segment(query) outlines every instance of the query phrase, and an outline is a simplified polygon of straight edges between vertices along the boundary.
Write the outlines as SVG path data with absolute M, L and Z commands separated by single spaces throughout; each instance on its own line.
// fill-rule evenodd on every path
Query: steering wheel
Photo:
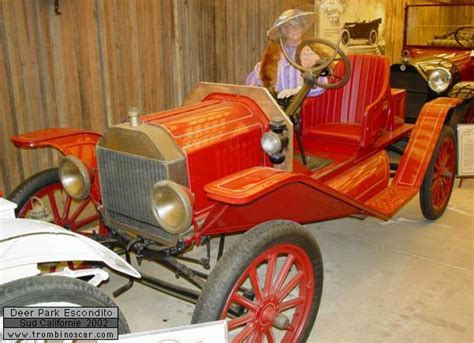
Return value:
M 328 40 L 320 38 L 316 38 L 305 40 L 297 46 L 295 54 L 295 60 L 292 59 L 287 53 L 284 47 L 282 38 L 280 38 L 281 49 L 285 57 L 291 65 L 303 73 L 307 73 L 313 76 L 315 80 L 315 84 L 320 87 L 326 89 L 332 89 L 341 87 L 347 83 L 351 74 L 351 68 L 349 60 L 346 54 L 334 43 Z M 334 51 L 332 56 L 326 58 L 322 57 L 315 66 L 307 67 L 302 66 L 300 62 L 301 58 L 301 53 L 304 47 L 310 46 L 314 44 L 320 44 L 329 48 Z M 344 66 L 344 73 L 342 76 L 331 73 L 331 64 L 336 61 L 342 61 Z M 327 74 L 323 76 L 328 76 L 328 83 L 319 82 L 318 78 L 323 73 Z
M 469 48 L 473 48 L 474 46 L 474 26 L 466 26 L 462 27 L 459 27 L 454 33 L 454 38 L 458 44 L 462 47 Z

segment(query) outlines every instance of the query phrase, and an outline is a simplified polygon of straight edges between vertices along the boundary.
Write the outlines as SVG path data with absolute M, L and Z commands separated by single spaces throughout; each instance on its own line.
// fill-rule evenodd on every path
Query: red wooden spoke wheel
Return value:
M 438 155 L 434 165 L 434 174 L 432 180 L 433 204 L 436 210 L 441 210 L 446 206 L 454 179 L 455 156 L 454 153 L 454 142 L 450 139 L 444 139 L 441 143 Z
M 85 234 L 89 234 L 91 229 L 96 228 L 99 224 L 99 216 L 94 205 L 88 197 L 82 201 L 77 201 L 68 196 L 61 185 L 58 174 L 57 169 L 49 169 L 34 175 L 26 180 L 15 189 L 10 196 L 9 199 L 17 204 L 16 215 L 20 218 L 29 218 L 49 221 L 73 231 Z
M 193 318 L 194 323 L 227 318 L 230 339 L 234 342 L 305 342 L 310 333 L 319 307 L 323 278 L 322 260 L 316 240 L 308 231 L 298 224 L 285 221 L 275 221 L 260 225 L 248 232 L 226 253 L 212 272 L 204 288 L 195 310 Z
M 454 183 L 456 168 L 456 155 L 454 134 L 451 128 L 444 126 L 440 135 L 427 171 L 420 190 L 420 205 L 424 216 L 428 219 L 434 220 L 438 218 L 444 213 L 450 198 Z

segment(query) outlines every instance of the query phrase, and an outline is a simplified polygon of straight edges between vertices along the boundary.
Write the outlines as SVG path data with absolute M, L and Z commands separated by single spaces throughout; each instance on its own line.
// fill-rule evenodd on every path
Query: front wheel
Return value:
M 51 222 L 73 231 L 85 233 L 91 229 L 99 225 L 99 216 L 97 211 L 90 198 L 79 201 L 73 200 L 64 190 L 60 181 L 57 168 L 51 168 L 35 174 L 20 184 L 10 195 L 8 199 L 18 205 L 15 213 L 18 218 L 28 218 Z
M 0 320 L 3 320 L 3 309 L 5 306 L 10 307 L 25 307 L 29 306 L 50 307 L 97 307 L 112 306 L 117 307 L 116 303 L 105 294 L 97 288 L 84 281 L 68 277 L 43 275 L 25 278 L 13 281 L 0 286 Z M 129 333 L 130 329 L 123 314 L 119 309 L 119 334 Z
M 453 130 L 449 126 L 444 126 L 441 132 L 436 145 L 430 162 L 421 186 L 420 193 L 420 207 L 425 218 L 432 220 L 438 219 L 445 211 L 451 195 L 454 183 L 456 167 L 456 161 L 455 138 Z
M 312 234 L 299 224 L 287 221 L 275 221 L 262 224 L 245 233 L 236 244 L 231 247 L 217 264 L 207 280 L 194 312 L 192 322 L 199 323 L 227 318 L 229 334 L 233 342 L 306 342 L 315 321 L 320 302 L 323 282 L 323 263 L 318 245 Z
M 350 35 L 349 31 L 345 29 L 346 30 L 343 30 L 341 34 L 341 38 L 340 40 L 343 45 L 346 46 L 349 44 L 350 39 Z

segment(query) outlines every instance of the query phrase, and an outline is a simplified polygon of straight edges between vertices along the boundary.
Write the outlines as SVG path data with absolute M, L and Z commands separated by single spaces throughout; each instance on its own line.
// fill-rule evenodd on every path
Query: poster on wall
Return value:
M 384 39 L 385 17 L 385 11 L 384 0 L 377 0 L 369 2 L 365 0 L 318 0 L 319 12 L 319 24 L 318 33 L 320 37 L 336 42 L 339 41 L 342 48 L 346 53 L 359 53 L 384 54 L 385 41 Z
M 458 154 L 458 176 L 474 176 L 474 124 L 458 124 L 457 128 Z

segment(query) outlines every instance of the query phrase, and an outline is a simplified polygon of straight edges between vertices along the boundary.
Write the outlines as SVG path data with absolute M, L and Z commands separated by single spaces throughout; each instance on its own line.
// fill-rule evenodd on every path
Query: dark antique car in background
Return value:
M 350 41 L 356 39 L 367 39 L 370 45 L 376 45 L 378 41 L 378 30 L 382 20 L 381 18 L 379 18 L 369 21 L 361 21 L 345 23 L 342 29 L 341 34 L 341 43 L 346 46 L 349 45 Z
M 403 47 L 401 61 L 392 65 L 390 81 L 392 88 L 406 89 L 406 119 L 408 123 L 415 123 L 421 108 L 425 103 L 438 97 L 447 97 L 458 98 L 463 101 L 450 118 L 451 128 L 456 131 L 456 123 L 474 123 L 474 57 L 473 53 L 474 43 L 474 20 L 472 14 L 474 10 L 474 3 L 468 4 L 442 4 L 406 5 L 405 10 L 405 18 Z M 455 25 L 443 25 L 437 21 L 450 16 L 460 22 Z M 420 18 L 429 16 L 430 23 L 422 23 Z M 414 24 L 409 26 L 409 22 Z

